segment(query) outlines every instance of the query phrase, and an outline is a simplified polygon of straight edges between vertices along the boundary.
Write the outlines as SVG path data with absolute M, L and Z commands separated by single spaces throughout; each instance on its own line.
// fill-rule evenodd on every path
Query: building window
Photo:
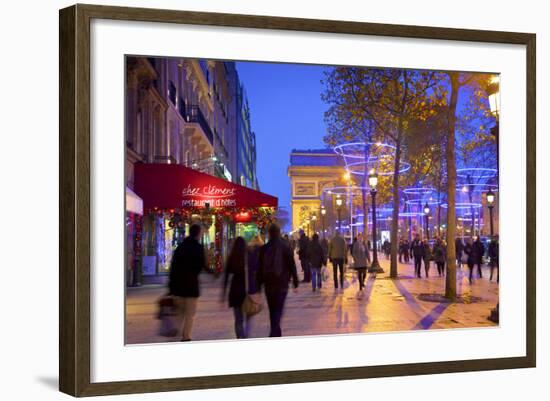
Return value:
M 175 86 L 173 82 L 171 81 L 169 81 L 168 90 L 168 96 L 171 102 L 175 105 L 176 105 L 176 101 L 177 91 Z
M 181 117 L 185 120 L 186 118 L 186 106 L 185 102 L 181 96 L 178 99 L 178 110 Z

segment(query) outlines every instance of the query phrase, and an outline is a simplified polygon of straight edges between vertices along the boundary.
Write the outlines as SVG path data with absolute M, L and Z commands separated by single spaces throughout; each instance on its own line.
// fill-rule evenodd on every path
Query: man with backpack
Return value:
M 259 262 L 257 274 L 257 286 L 258 292 L 264 285 L 270 318 L 270 337 L 278 337 L 282 336 L 282 332 L 280 324 L 288 291 L 288 286 L 291 279 L 295 290 L 298 288 L 298 279 L 294 257 L 289 245 L 281 239 L 280 228 L 274 223 L 268 228 L 269 242 L 260 248 L 259 257 Z

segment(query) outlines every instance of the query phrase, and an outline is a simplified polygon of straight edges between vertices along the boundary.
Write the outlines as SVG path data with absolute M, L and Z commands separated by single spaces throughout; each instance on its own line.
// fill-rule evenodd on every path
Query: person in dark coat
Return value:
M 344 266 L 347 261 L 347 246 L 345 240 L 340 235 L 338 229 L 334 234 L 334 236 L 329 243 L 329 249 L 328 256 L 333 266 L 333 273 L 334 287 L 337 291 L 339 287 L 338 285 L 340 282 L 340 287 L 343 292 L 344 286 Z M 338 280 L 338 271 L 340 275 Z
M 455 240 L 455 248 L 457 264 L 457 268 L 461 269 L 462 265 L 462 258 L 464 250 L 464 244 L 461 238 L 457 237 Z
M 433 248 L 433 257 L 436 264 L 439 276 L 443 276 L 445 272 L 446 254 L 446 249 L 445 245 L 441 239 L 437 238 Z
M 223 294 L 222 299 L 225 298 L 229 278 L 231 275 L 231 281 L 228 298 L 229 303 L 229 307 L 233 308 L 235 321 L 234 326 L 237 339 L 248 338 L 251 330 L 252 316 L 245 316 L 242 310 L 242 306 L 247 294 L 256 294 L 256 274 L 258 263 L 259 248 L 263 243 L 259 237 L 254 237 L 248 247 L 243 237 L 237 237 L 227 259 L 224 279 Z
M 302 230 L 298 244 L 298 254 L 300 261 L 302 270 L 304 274 L 302 282 L 311 282 L 311 272 L 309 264 L 307 255 L 310 241 Z
M 387 240 L 385 240 L 383 244 L 383 250 L 386 257 L 388 259 L 390 258 L 391 248 L 391 243 Z
M 292 279 L 294 289 L 297 290 L 298 286 L 298 280 L 294 258 L 293 254 L 288 245 L 281 239 L 279 226 L 273 223 L 268 230 L 269 242 L 260 248 L 258 269 L 256 279 L 258 292 L 264 287 L 270 316 L 270 337 L 279 337 L 283 334 L 280 325 L 288 290 L 289 283 Z
M 182 341 L 190 341 L 197 305 L 198 299 L 200 295 L 199 281 L 198 277 L 201 271 L 207 269 L 207 260 L 203 246 L 199 241 L 201 233 L 201 227 L 195 224 L 190 227 L 190 235 L 183 240 L 175 250 L 172 258 L 168 286 L 170 295 L 174 296 L 174 302 L 178 310 L 178 320 L 181 320 Z
M 323 237 L 320 241 L 321 246 L 323 249 L 325 255 L 328 259 L 329 243 L 325 236 L 323 236 Z
M 474 258 L 473 253 L 474 255 L 473 243 L 471 238 L 468 238 L 464 247 L 464 252 L 467 256 L 467 265 L 469 269 L 469 283 L 472 284 L 473 282 L 473 274 L 474 262 Z
M 497 284 L 499 281 L 499 239 L 497 234 L 489 243 L 488 250 L 488 255 L 490 259 L 490 281 L 492 281 L 494 269 L 498 270 L 497 271 Z
M 425 253 L 424 244 L 421 240 L 419 234 L 416 234 L 415 238 L 412 242 L 410 246 L 410 250 L 414 258 L 415 274 L 416 277 L 421 278 L 421 266 L 423 258 Z
M 410 243 L 408 239 L 405 239 L 403 244 L 404 250 L 404 262 L 408 264 L 410 260 Z
M 473 244 L 473 261 L 474 265 L 477 265 L 477 267 L 479 278 L 482 278 L 482 272 L 481 267 L 483 262 L 483 258 L 485 251 L 485 247 L 483 243 L 481 242 L 480 237 L 476 237 L 476 239 Z
M 312 279 L 312 289 L 314 292 L 318 289 L 322 289 L 322 283 L 321 272 L 322 266 L 326 266 L 326 260 L 327 256 L 319 240 L 319 236 L 315 233 L 312 237 L 312 239 L 309 244 L 308 255 L 308 262 L 311 269 Z

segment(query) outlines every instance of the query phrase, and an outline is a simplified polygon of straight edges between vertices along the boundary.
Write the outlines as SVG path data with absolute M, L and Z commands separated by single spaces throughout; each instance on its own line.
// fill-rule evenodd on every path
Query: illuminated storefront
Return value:
M 239 235 L 248 240 L 261 231 L 271 222 L 275 220 L 274 215 L 277 205 L 277 198 L 231 182 L 178 165 L 166 164 L 139 164 L 134 164 L 134 190 L 143 201 L 144 214 L 142 227 L 143 233 L 136 233 L 142 240 L 141 253 L 138 257 L 142 262 L 140 267 L 143 283 L 161 282 L 169 271 L 172 254 L 178 244 L 188 234 L 190 225 L 196 223 L 200 224 L 203 228 L 202 242 L 208 256 L 209 270 L 214 273 L 220 273 L 232 239 Z

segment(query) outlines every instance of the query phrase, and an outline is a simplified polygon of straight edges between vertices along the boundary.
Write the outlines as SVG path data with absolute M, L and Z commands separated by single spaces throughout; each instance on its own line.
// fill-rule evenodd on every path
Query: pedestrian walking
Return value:
M 289 242 L 291 250 L 294 254 L 296 247 L 296 240 L 293 234 L 292 236 L 291 234 Z
M 479 278 L 482 278 L 482 272 L 481 267 L 483 263 L 483 258 L 485 251 L 485 247 L 481 240 L 479 236 L 477 236 L 473 244 L 473 259 L 474 265 L 477 265 L 477 267 Z
M 172 258 L 169 279 L 169 294 L 174 297 L 174 303 L 178 311 L 176 319 L 181 328 L 182 336 L 182 341 L 191 341 L 192 336 L 192 332 L 198 299 L 200 295 L 199 281 L 198 277 L 201 271 L 207 269 L 207 260 L 203 246 L 199 241 L 201 234 L 201 227 L 194 223 L 190 228 L 190 233 L 175 250 Z
M 329 244 L 328 240 L 323 235 L 323 237 L 320 241 L 321 246 L 324 252 L 326 258 L 328 258 Z
M 308 259 L 309 265 L 311 269 L 312 281 L 312 291 L 314 292 L 318 289 L 322 289 L 322 283 L 321 270 L 324 265 L 326 265 L 326 254 L 321 245 L 318 234 L 313 234 L 312 239 L 309 244 L 308 255 Z
M 446 246 L 440 238 L 437 238 L 434 244 L 433 249 L 433 257 L 436 264 L 439 276 L 443 276 L 445 274 L 446 252 Z
M 469 269 L 469 283 L 473 285 L 473 278 L 474 262 L 474 258 L 473 254 L 474 252 L 472 239 L 468 238 L 464 247 L 463 253 L 464 252 L 467 256 L 467 265 Z
M 309 245 L 310 240 L 303 231 L 301 231 L 300 238 L 298 244 L 298 254 L 300 261 L 301 266 L 303 273 L 303 279 L 302 281 L 307 283 L 311 281 L 311 272 L 307 256 Z
M 224 278 L 223 292 L 222 299 L 225 299 L 229 279 L 231 276 L 231 282 L 228 297 L 229 307 L 233 309 L 235 334 L 238 339 L 244 338 L 248 338 L 252 327 L 252 316 L 244 313 L 243 308 L 243 304 L 247 295 L 251 295 L 256 293 L 256 275 L 258 264 L 258 259 L 259 249 L 263 242 L 259 236 L 253 238 L 247 248 L 245 240 L 241 237 L 237 237 L 227 259 Z
M 298 287 L 298 280 L 294 258 L 289 247 L 281 238 L 279 225 L 273 224 L 268 229 L 269 242 L 260 248 L 258 269 L 256 277 L 258 291 L 265 287 L 265 291 L 270 317 L 270 337 L 278 337 L 282 336 L 282 332 L 280 324 L 288 291 L 289 283 L 291 279 L 295 291 Z
M 461 238 L 459 237 L 458 236 L 455 240 L 455 250 L 457 265 L 458 269 L 462 268 L 463 260 L 464 244 Z
M 421 266 L 423 258 L 425 253 L 424 244 L 421 240 L 419 234 L 416 234 L 415 238 L 412 242 L 410 246 L 410 250 L 414 259 L 415 276 L 421 279 Z
M 390 258 L 391 248 L 391 243 L 386 239 L 383 244 L 383 250 L 386 257 L 386 259 L 388 259 Z
M 354 263 L 353 267 L 357 271 L 357 275 L 359 283 L 359 297 L 363 297 L 363 291 L 365 286 L 365 282 L 367 267 L 367 260 L 369 252 L 365 243 L 362 233 L 358 233 L 357 239 L 353 245 L 352 250 L 352 255 Z
M 403 247 L 404 245 L 404 262 L 408 264 L 409 263 L 411 258 L 410 243 L 408 239 L 405 239 L 404 242 Z
M 334 288 L 337 290 L 339 287 L 339 283 L 343 291 L 344 285 L 343 286 L 344 278 L 344 263 L 347 263 L 347 248 L 345 240 L 341 237 L 339 232 L 340 231 L 336 230 L 334 235 L 329 244 L 329 258 L 333 266 L 333 272 Z M 340 275 L 338 279 L 338 271 Z
M 427 239 L 424 242 L 424 254 L 423 259 L 425 270 L 425 277 L 427 278 L 429 277 L 429 273 L 431 261 L 433 258 L 432 249 L 431 251 L 430 245 Z
M 493 273 L 496 268 L 497 274 L 496 280 L 498 284 L 499 280 L 499 238 L 497 234 L 489 243 L 488 250 L 488 254 L 490 261 L 490 282 L 493 278 Z

